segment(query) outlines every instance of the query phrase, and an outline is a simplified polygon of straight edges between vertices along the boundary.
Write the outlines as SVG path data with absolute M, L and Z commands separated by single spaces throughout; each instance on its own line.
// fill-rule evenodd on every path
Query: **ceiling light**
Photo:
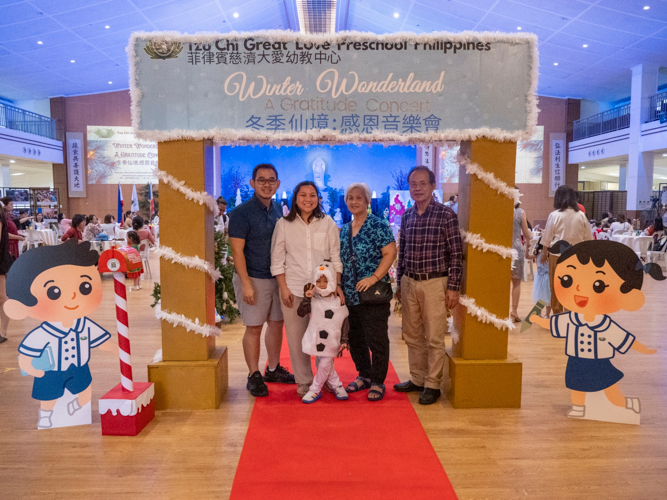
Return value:
M 643 10 L 648 10 L 651 8 L 648 6 L 644 6 Z
M 587 48 L 589 46 L 587 44 L 583 44 L 583 48 Z
M 558 62 L 554 62 L 554 66 L 558 66 Z
M 75 63 L 75 60 L 70 60 L 71 63 Z
M 20 173 L 16 172 L 18 173 L 13 173 L 10 175 L 15 176 L 25 175 L 25 173 Z
M 10 160 L 10 163 L 15 163 L 15 160 Z
M 667 153 L 661 155 L 664 157 L 667 157 Z
M 105 29 L 109 29 L 111 27 L 109 25 L 105 25 Z
M 399 18 L 399 13 L 396 12 L 393 14 L 394 18 Z
M 586 167 L 585 166 L 581 166 L 581 169 L 585 169 Z
M 112 84 L 114 82 L 110 81 L 109 80 L 108 84 Z
M 236 18 L 240 17 L 239 16 L 238 12 L 234 12 L 236 13 L 233 13 L 233 17 Z
M 517 27 L 517 30 L 521 30 L 522 28 L 521 27 Z
M 41 45 L 44 43 L 41 41 L 36 42 Z

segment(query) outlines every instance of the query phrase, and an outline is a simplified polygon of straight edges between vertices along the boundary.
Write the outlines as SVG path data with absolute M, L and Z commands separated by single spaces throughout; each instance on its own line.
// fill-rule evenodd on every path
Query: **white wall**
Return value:
M 50 117 L 50 98 L 34 100 L 23 100 L 15 101 L 12 105 L 19 108 L 39 114 L 45 116 Z
M 612 108 L 613 106 L 611 102 L 607 102 L 595 101 L 585 99 L 581 99 L 580 120 L 594 115 Z

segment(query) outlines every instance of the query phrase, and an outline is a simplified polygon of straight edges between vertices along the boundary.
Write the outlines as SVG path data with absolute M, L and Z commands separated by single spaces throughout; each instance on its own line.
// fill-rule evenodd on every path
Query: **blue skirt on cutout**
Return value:
M 603 390 L 613 385 L 622 379 L 624 375 L 622 372 L 612 365 L 610 359 L 586 359 L 569 356 L 565 376 L 565 382 L 568 389 L 584 392 L 595 392 Z

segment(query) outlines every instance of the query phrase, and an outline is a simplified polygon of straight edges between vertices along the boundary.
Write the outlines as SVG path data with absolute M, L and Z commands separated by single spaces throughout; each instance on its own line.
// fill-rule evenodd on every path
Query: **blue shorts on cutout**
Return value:
M 32 395 L 33 398 L 40 401 L 49 401 L 57 399 L 63 396 L 66 388 L 71 394 L 77 394 L 85 390 L 90 386 L 92 379 L 88 364 L 81 367 L 72 365 L 65 371 L 47 371 L 43 377 L 34 379 Z

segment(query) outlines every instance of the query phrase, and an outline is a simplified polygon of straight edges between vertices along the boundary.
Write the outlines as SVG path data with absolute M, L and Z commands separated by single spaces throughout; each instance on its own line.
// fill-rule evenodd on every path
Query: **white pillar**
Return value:
M 11 187 L 11 183 L 10 168 L 9 164 L 0 164 L 0 167 L 2 171 L 2 187 Z
M 619 165 L 619 191 L 626 191 L 627 187 L 627 162 L 624 162 Z
M 650 208 L 650 201 L 653 179 L 653 153 L 642 154 L 641 134 L 641 126 L 648 120 L 649 98 L 657 93 L 658 73 L 658 65 L 644 64 L 632 68 L 630 132 L 629 143 L 629 151 L 627 171 L 627 211 L 639 211 Z
M 213 184 L 214 188 L 212 193 L 215 198 L 219 197 L 221 194 L 221 168 L 220 145 L 215 143 L 213 147 Z

